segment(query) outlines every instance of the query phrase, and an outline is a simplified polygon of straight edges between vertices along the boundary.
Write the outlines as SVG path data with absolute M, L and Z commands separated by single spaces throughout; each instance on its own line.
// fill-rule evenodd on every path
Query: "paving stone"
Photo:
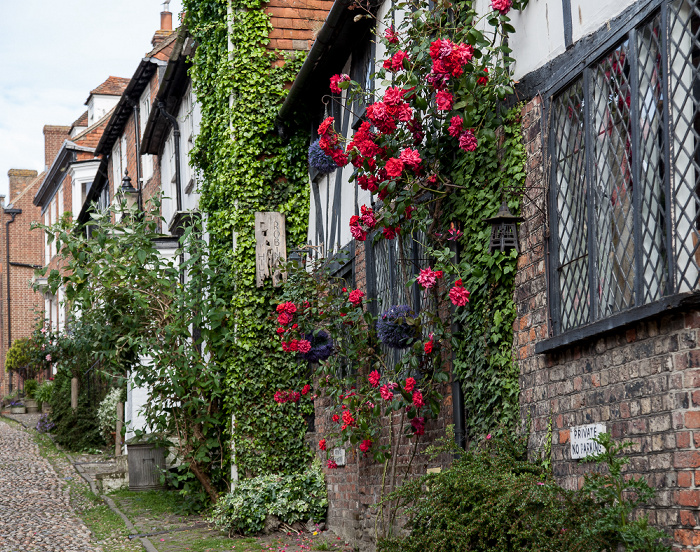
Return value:
M 12 427 L 5 422 L 0 421 L 0 552 L 102 552 L 102 548 L 91 543 L 89 530 L 77 516 L 71 504 L 69 491 L 47 460 L 42 457 L 30 434 Z

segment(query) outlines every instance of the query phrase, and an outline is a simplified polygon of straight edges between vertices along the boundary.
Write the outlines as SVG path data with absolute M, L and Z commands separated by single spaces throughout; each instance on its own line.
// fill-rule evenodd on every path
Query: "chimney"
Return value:
M 71 126 L 63 126 L 45 125 L 43 131 L 45 138 L 45 168 L 48 169 L 52 164 L 62 145 L 65 140 L 70 138 Z M 9 199 L 12 199 L 12 194 Z
M 9 183 L 9 194 L 10 202 L 16 198 L 21 192 L 35 180 L 38 174 L 36 170 L 32 170 L 11 169 L 8 171 Z M 4 204 L 5 196 L 0 196 L 3 205 Z
M 172 18 L 172 14 L 169 10 L 169 6 L 170 0 L 166 0 L 164 3 L 164 9 L 160 15 L 160 29 L 156 31 L 151 41 L 154 48 L 158 46 L 164 40 L 173 33 Z

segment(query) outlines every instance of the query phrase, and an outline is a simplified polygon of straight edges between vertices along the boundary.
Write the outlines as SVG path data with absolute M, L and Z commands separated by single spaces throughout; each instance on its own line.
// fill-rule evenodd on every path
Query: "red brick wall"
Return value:
M 70 126 L 64 126 L 46 125 L 43 129 L 45 140 L 45 165 L 47 168 L 51 166 L 64 141 L 65 140 L 70 138 Z
M 359 456 L 350 448 L 346 449 L 347 466 L 331 470 L 325 469 L 325 453 L 318 452 L 318 441 L 331 431 L 338 431 L 338 425 L 330 419 L 335 410 L 331 410 L 332 401 L 323 395 L 315 399 L 316 432 L 307 434 L 309 444 L 322 460 L 326 477 L 329 503 L 327 523 L 335 532 L 361 549 L 374 549 L 376 510 L 373 506 L 391 489 L 391 477 L 387 476 L 382 489 L 384 465 L 375 463 L 372 459 Z M 415 438 L 408 440 L 401 436 L 402 419 L 398 412 L 390 419 L 383 420 L 382 443 L 400 443 L 396 458 L 397 488 L 407 472 L 412 477 L 425 474 L 428 468 L 447 468 L 451 463 L 451 457 L 441 457 L 430 463 L 422 451 L 437 439 L 444 436 L 446 426 L 453 423 L 452 400 L 449 385 L 442 390 L 444 398 L 439 418 L 426 423 L 425 434 L 418 438 L 417 454 L 409 465 Z M 364 244 L 357 242 L 355 256 L 355 282 L 357 288 L 367 290 Z M 410 423 L 407 419 L 403 419 L 404 432 Z M 360 373 L 357 378 L 366 378 L 368 374 Z M 400 520 L 397 527 L 404 522 Z
M 333 4 L 331 0 L 271 0 L 267 5 L 267 12 L 271 17 L 272 30 L 269 36 L 270 40 L 268 48 L 283 51 L 305 51 L 309 50 L 324 22 Z
M 28 184 L 17 195 L 13 194 L 14 207 L 22 210 L 21 214 L 16 215 L 15 222 L 9 225 L 10 249 L 10 262 L 31 265 L 43 265 L 43 235 L 41 230 L 30 230 L 31 223 L 40 221 L 40 209 L 33 205 L 33 198 L 39 188 L 43 175 L 28 180 L 28 175 L 19 176 L 10 171 L 11 188 L 15 183 L 15 190 L 19 189 L 16 178 L 23 178 Z M 9 272 L 11 301 L 9 315 L 11 322 L 11 340 L 30 336 L 34 330 L 37 320 L 41 318 L 44 305 L 43 295 L 32 291 L 31 286 L 34 270 L 28 267 L 10 266 Z M 8 347 L 8 328 L 7 279 L 7 223 L 12 218 L 0 211 L 0 338 L 0 392 L 3 396 L 9 393 L 10 379 L 4 368 L 5 357 Z M 14 389 L 18 384 L 16 375 L 13 380 Z M 36 171 L 19 171 L 25 173 Z
M 548 423 L 552 421 L 552 457 L 554 474 L 563 486 L 572 489 L 580 487 L 591 466 L 570 458 L 570 427 L 602 422 L 614 439 L 633 441 L 628 473 L 646 479 L 656 490 L 656 498 L 646 511 L 653 522 L 673 536 L 675 550 L 697 550 L 700 543 L 700 350 L 700 311 L 692 310 L 662 315 L 632 324 L 548 354 L 535 354 L 535 344 L 549 336 L 545 259 L 546 220 L 541 210 L 546 208 L 544 193 L 539 187 L 545 186 L 541 100 L 535 97 L 523 110 L 523 138 L 527 148 L 527 194 L 523 201 L 524 222 L 520 225 L 521 254 L 519 258 L 515 295 L 518 315 L 514 327 L 514 350 L 520 367 L 521 407 L 523 418 L 532 415 L 531 450 L 540 452 L 548 434 Z

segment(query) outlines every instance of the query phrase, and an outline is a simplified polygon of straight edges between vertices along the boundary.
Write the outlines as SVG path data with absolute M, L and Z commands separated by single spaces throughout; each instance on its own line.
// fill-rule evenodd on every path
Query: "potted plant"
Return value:
M 50 401 L 53 388 L 53 380 L 46 380 L 40 385 L 38 387 L 34 395 L 34 397 L 39 403 L 42 412 L 46 414 L 50 412 Z
M 26 408 L 24 404 L 21 400 L 17 399 L 16 399 L 9 403 L 10 410 L 12 414 L 26 414 Z
M 24 404 L 26 408 L 28 413 L 39 413 L 39 404 L 36 398 L 36 394 L 38 386 L 38 382 L 34 379 L 29 379 L 24 382 L 24 391 L 26 396 L 24 400 Z

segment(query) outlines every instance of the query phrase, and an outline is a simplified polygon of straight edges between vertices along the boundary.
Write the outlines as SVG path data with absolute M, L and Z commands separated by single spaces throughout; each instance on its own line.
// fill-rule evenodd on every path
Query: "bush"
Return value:
M 670 550 L 658 542 L 664 534 L 648 526 L 645 517 L 630 522 L 631 508 L 654 495 L 643 480 L 625 481 L 619 470 L 609 463 L 621 448 L 612 447 L 609 437 L 603 444 L 612 452 L 600 461 L 610 464 L 610 475 L 588 475 L 586 486 L 580 491 L 567 491 L 556 484 L 549 470 L 527 460 L 525 441 L 489 440 L 481 447 L 465 454 L 449 469 L 439 474 L 431 474 L 409 482 L 389 496 L 388 500 L 395 500 L 408 516 L 410 535 L 380 539 L 378 545 L 379 552 L 482 551 L 594 552 L 616 550 L 618 543 L 625 543 L 627 552 L 637 551 L 656 552 Z M 634 498 L 621 491 L 635 490 Z
M 24 391 L 26 396 L 31 399 L 35 399 L 35 395 L 39 384 L 35 379 L 29 379 L 24 382 Z
M 235 490 L 221 498 L 216 505 L 210 520 L 219 528 L 231 534 L 236 533 L 245 535 L 259 533 L 264 527 L 265 520 L 268 515 L 277 516 L 281 521 L 290 524 L 300 521 L 308 521 L 321 522 L 325 517 L 328 502 L 324 478 L 319 462 L 315 461 L 312 466 L 303 473 L 283 476 L 277 475 L 265 475 L 238 482 Z
M 122 390 L 118 388 L 113 388 L 101 402 L 97 410 L 97 416 L 101 433 L 107 442 L 111 437 L 111 432 L 116 430 L 117 410 L 117 403 L 122 399 Z
M 53 389 L 53 381 L 47 380 L 38 386 L 34 394 L 34 398 L 41 404 L 50 402 L 51 396 Z
M 80 385 L 81 391 L 78 398 L 78 409 L 74 412 L 71 407 L 71 374 L 67 370 L 59 369 L 54 381 L 50 401 L 52 412 L 51 417 L 56 426 L 53 431 L 56 443 L 72 451 L 81 451 L 89 449 L 99 448 L 105 444 L 100 434 L 99 427 L 96 416 L 96 409 L 91 406 L 86 393 L 81 390 L 85 387 Z

